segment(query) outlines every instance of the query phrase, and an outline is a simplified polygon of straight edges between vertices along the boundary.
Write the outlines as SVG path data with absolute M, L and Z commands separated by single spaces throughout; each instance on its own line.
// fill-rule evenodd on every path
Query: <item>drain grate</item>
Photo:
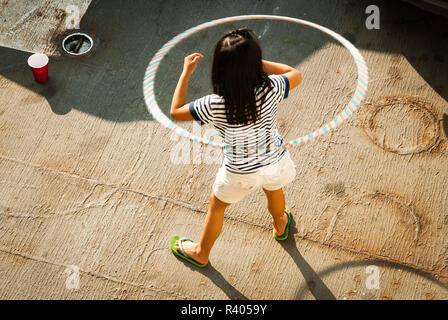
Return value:
M 93 46 L 93 39 L 88 35 L 84 33 L 75 33 L 67 36 L 63 39 L 62 43 L 62 47 L 65 52 L 70 55 L 75 56 L 79 56 L 84 55 L 90 52 Z

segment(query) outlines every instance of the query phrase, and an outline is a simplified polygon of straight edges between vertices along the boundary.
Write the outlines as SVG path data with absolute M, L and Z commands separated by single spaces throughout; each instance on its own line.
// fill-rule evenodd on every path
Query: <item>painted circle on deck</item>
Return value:
M 171 121 L 160 109 L 157 103 L 154 88 L 154 83 L 158 68 L 165 55 L 177 44 L 191 35 L 210 27 L 231 22 L 246 20 L 273 20 L 289 22 L 304 25 L 321 31 L 329 35 L 338 41 L 346 48 L 350 51 L 356 65 L 358 74 L 356 88 L 350 101 L 347 105 L 335 118 L 318 129 L 303 136 L 274 147 L 283 148 L 304 144 L 320 136 L 333 130 L 340 125 L 347 119 L 352 116 L 353 112 L 359 108 L 361 101 L 365 98 L 368 86 L 369 75 L 367 66 L 363 57 L 355 46 L 339 34 L 327 28 L 305 20 L 282 16 L 268 15 L 243 15 L 219 19 L 204 23 L 189 29 L 177 35 L 161 47 L 152 58 L 145 72 L 143 83 L 143 94 L 146 105 L 153 118 L 167 128 L 182 136 L 190 139 L 193 141 L 219 148 L 232 148 L 236 151 L 248 152 L 253 151 L 242 146 L 231 146 L 215 142 L 203 137 L 199 137 L 180 127 Z M 268 149 L 264 147 L 257 150 L 265 150 Z

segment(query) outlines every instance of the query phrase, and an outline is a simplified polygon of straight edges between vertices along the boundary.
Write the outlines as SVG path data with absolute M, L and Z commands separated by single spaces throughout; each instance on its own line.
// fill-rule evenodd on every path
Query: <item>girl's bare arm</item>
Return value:
M 282 74 L 286 76 L 288 78 L 289 82 L 289 86 L 290 90 L 294 89 L 296 87 L 300 84 L 302 80 L 302 76 L 300 71 L 292 67 L 285 64 L 274 62 L 263 60 L 262 59 L 263 69 L 267 74 Z
M 184 66 L 183 71 L 180 77 L 173 96 L 171 106 L 170 114 L 173 119 L 179 121 L 190 121 L 195 120 L 190 113 L 188 105 L 186 99 L 188 84 L 191 75 L 196 68 L 198 62 L 204 55 L 197 53 L 195 53 L 188 56 L 184 59 Z

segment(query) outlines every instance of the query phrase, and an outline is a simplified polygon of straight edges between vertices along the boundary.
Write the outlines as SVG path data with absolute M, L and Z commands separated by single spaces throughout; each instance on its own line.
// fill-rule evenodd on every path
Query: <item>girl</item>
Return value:
M 201 124 L 211 123 L 219 133 L 225 144 L 232 147 L 224 149 L 224 163 L 217 173 L 209 203 L 208 209 L 199 244 L 187 238 L 173 237 L 169 243 L 173 253 L 199 267 L 206 267 L 210 252 L 215 241 L 221 232 L 225 210 L 231 204 L 240 200 L 258 188 L 262 188 L 267 198 L 267 207 L 273 218 L 273 231 L 275 240 L 283 240 L 287 239 L 291 216 L 286 206 L 282 188 L 294 179 L 296 172 L 288 150 L 273 147 L 283 143 L 283 139 L 276 129 L 278 103 L 288 97 L 288 92 L 301 83 L 301 72 L 287 65 L 262 60 L 262 52 L 253 32 L 248 29 L 239 29 L 223 35 L 215 46 L 211 78 L 214 93 L 187 104 L 186 93 L 189 79 L 203 55 L 198 52 L 185 57 L 183 71 L 173 96 L 170 115 L 173 119 L 179 121 L 198 120 Z

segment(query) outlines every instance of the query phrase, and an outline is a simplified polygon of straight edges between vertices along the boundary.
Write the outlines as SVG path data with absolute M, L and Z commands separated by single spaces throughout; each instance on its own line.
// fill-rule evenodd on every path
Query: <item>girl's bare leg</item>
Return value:
M 288 220 L 288 215 L 284 212 L 285 208 L 285 200 L 284 195 L 282 189 L 274 190 L 275 191 L 270 191 L 263 189 L 266 195 L 267 199 L 267 207 L 273 218 L 274 231 L 277 236 L 281 236 L 285 231 Z
M 213 245 L 222 230 L 223 221 L 225 209 L 229 206 L 229 204 L 221 201 L 212 193 L 210 199 L 208 209 L 199 243 L 187 241 L 183 241 L 182 244 L 185 252 L 189 257 L 202 264 L 207 262 Z M 176 242 L 176 249 L 179 250 L 178 244 Z

